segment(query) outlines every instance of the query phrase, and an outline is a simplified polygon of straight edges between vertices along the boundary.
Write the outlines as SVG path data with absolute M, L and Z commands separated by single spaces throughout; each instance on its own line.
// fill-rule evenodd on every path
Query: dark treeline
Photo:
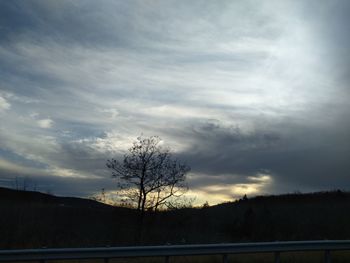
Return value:
M 137 211 L 127 208 L 113 207 L 90 200 L 77 198 L 63 198 L 35 192 L 13 190 L 0 188 L 0 249 L 55 247 L 78 247 L 144 245 L 236 242 L 290 240 L 350 239 L 350 229 L 347 225 L 350 221 L 350 193 L 338 191 L 304 194 L 290 194 L 275 196 L 264 196 L 251 198 L 204 208 L 190 208 L 146 214 L 143 225 L 141 238 L 139 232 Z

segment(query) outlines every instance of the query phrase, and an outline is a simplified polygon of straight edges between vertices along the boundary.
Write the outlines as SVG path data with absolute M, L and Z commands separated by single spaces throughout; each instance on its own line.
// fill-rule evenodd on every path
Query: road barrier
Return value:
M 228 263 L 228 255 L 235 254 L 274 253 L 274 263 L 280 263 L 280 253 L 285 252 L 312 251 L 324 251 L 324 258 L 326 263 L 331 263 L 331 251 L 350 250 L 350 240 L 323 240 L 321 241 L 297 241 L 275 242 L 245 243 L 204 244 L 196 245 L 177 245 L 155 246 L 114 247 L 82 248 L 38 249 L 8 250 L 0 250 L 0 262 L 31 261 L 36 261 L 42 263 L 47 263 L 51 260 L 95 259 L 103 259 L 105 263 L 108 263 L 109 259 L 116 258 L 153 257 L 165 257 L 165 263 L 169 263 L 169 257 L 178 256 L 220 255 L 222 255 L 223 263 Z

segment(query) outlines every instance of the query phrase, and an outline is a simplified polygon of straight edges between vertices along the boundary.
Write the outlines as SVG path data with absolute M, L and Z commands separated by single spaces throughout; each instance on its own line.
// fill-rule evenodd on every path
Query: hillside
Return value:
M 338 191 L 304 194 L 290 194 L 274 196 L 261 196 L 218 205 L 205 208 L 191 208 L 154 213 L 148 213 L 145 219 L 141 238 L 137 212 L 131 209 L 113 207 L 90 200 L 80 198 L 60 197 L 34 192 L 26 192 L 0 188 L 0 248 L 72 247 L 112 246 L 143 244 L 167 244 L 240 242 L 257 241 L 332 239 L 350 239 L 350 229 L 347 224 L 350 220 L 350 193 Z
M 38 203 L 56 205 L 60 206 L 75 207 L 81 208 L 83 207 L 87 208 L 104 209 L 111 209 L 112 207 L 108 205 L 92 200 L 88 199 L 72 197 L 59 197 L 52 195 L 34 191 L 27 191 L 17 190 L 6 188 L 0 187 L 0 202 L 10 202 L 13 204 L 15 203 L 20 205 Z

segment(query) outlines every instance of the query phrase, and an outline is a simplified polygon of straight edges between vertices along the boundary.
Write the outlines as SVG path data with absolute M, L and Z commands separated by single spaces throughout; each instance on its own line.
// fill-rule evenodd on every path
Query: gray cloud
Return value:
M 107 158 L 114 156 L 121 157 L 134 138 L 142 133 L 146 135 L 160 135 L 174 150 L 176 155 L 192 166 L 191 186 L 208 192 L 229 191 L 222 188 L 208 189 L 215 185 L 241 186 L 241 190 L 250 185 L 257 191 L 271 193 L 298 190 L 318 190 L 350 187 L 347 181 L 350 125 L 348 118 L 350 111 L 348 85 L 349 58 L 348 51 L 350 40 L 347 31 L 349 2 L 345 1 L 274 1 L 270 2 L 248 1 L 223 1 L 219 3 L 175 1 L 162 2 L 127 1 L 29 1 L 4 1 L 0 3 L 0 73 L 0 116 L 2 124 L 0 128 L 0 184 L 24 173 L 45 183 L 55 185 L 55 191 L 71 195 L 89 195 L 93 188 L 111 187 L 109 174 L 104 165 Z M 250 179 L 263 174 L 270 176 L 272 182 L 260 184 Z

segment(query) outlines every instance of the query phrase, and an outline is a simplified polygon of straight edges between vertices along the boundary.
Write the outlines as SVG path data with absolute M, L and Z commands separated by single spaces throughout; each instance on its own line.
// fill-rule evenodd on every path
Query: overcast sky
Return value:
M 29 178 L 37 190 L 48 191 L 58 195 L 89 196 L 103 189 L 114 190 L 116 185 L 105 166 L 106 159 L 121 156 L 138 135 L 159 135 L 179 159 L 187 162 L 193 168 L 188 177 L 191 196 L 196 196 L 198 203 L 208 200 L 211 204 L 249 195 L 314 191 L 338 189 L 350 190 L 350 98 L 349 94 L 350 72 L 350 1 L 317 0 L 313 1 L 122 1 L 31 1 L 0 1 L 0 186 L 14 186 L 14 178 Z

